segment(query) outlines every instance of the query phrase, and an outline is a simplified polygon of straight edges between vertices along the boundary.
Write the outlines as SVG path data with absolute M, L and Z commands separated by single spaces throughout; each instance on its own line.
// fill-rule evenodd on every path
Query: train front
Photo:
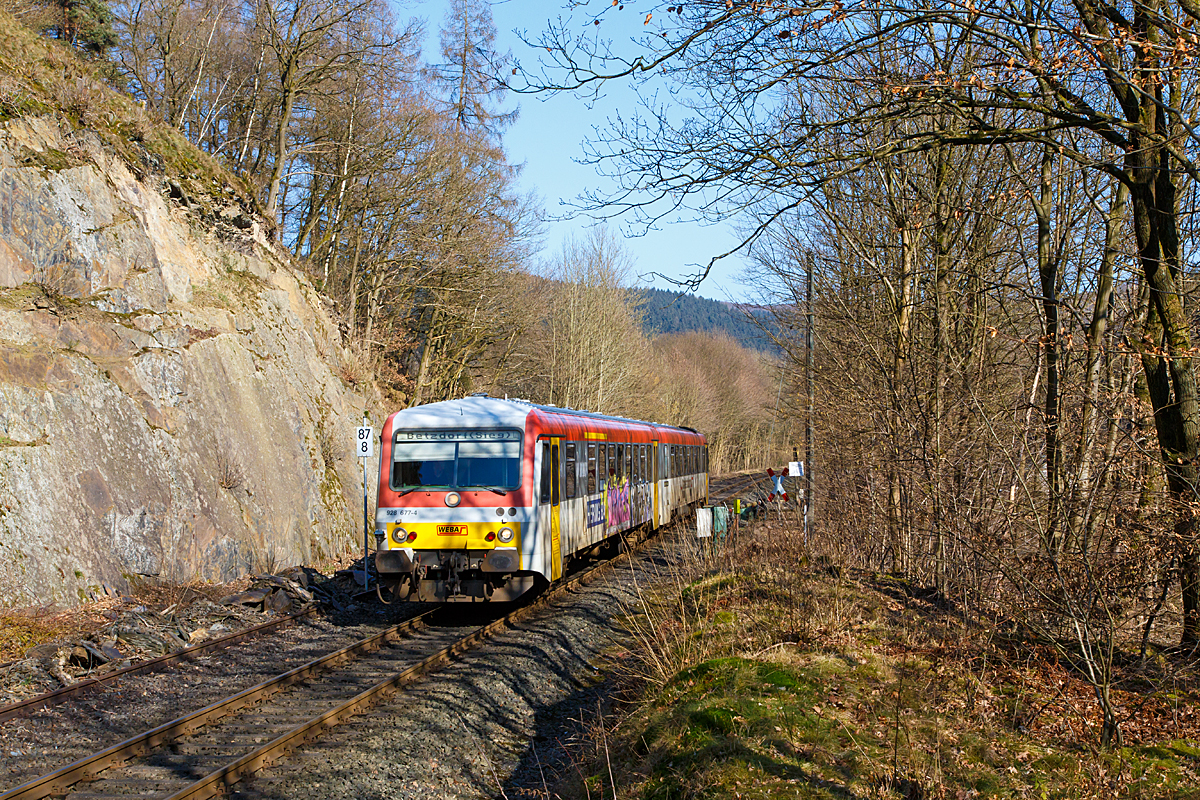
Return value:
M 507 401 L 473 397 L 412 408 L 392 414 L 383 428 L 375 540 L 382 542 L 375 559 L 380 583 L 398 598 L 424 602 L 472 602 L 513 600 L 537 585 L 538 574 L 522 568 L 522 534 L 530 520 L 532 469 L 524 466 L 533 454 L 524 441 L 527 410 Z

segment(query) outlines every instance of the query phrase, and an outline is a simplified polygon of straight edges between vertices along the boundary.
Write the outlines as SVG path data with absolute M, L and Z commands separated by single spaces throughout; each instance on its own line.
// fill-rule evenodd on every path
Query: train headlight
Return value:
M 514 532 L 510 527 L 504 526 L 498 532 L 497 537 L 499 541 L 506 544 L 512 542 L 514 537 Z
M 461 497 L 459 493 L 455 492 L 450 492 L 445 497 L 445 503 L 449 508 L 457 507 L 461 501 Z
M 417 538 L 417 534 L 415 531 L 409 533 L 406 540 L 408 542 L 413 542 Z
M 392 529 L 392 540 L 398 544 L 404 543 L 407 539 L 408 534 L 406 530 L 398 526 Z

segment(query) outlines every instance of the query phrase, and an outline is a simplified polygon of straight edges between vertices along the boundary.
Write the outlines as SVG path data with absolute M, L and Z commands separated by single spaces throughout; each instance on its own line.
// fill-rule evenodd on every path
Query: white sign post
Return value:
M 357 428 L 356 441 L 356 453 L 363 461 L 363 502 L 364 530 L 363 587 L 364 591 L 368 589 L 369 581 L 368 559 L 369 555 L 369 535 L 370 531 L 368 505 L 368 459 L 373 458 L 373 428 L 369 425 L 369 420 L 364 413 L 363 425 Z

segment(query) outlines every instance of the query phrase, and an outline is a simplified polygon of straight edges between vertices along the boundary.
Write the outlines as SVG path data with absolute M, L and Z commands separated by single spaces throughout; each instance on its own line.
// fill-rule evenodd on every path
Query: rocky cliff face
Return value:
M 215 185 L 203 204 L 145 164 L 131 168 L 94 136 L 46 117 L 7 121 L 0 130 L 0 604 L 69 603 L 122 587 L 132 575 L 151 574 L 174 580 L 219 579 L 344 551 L 361 541 L 361 468 L 350 443 L 368 402 L 338 376 L 349 375 L 349 357 L 318 296 L 239 205 L 221 200 L 234 194 Z

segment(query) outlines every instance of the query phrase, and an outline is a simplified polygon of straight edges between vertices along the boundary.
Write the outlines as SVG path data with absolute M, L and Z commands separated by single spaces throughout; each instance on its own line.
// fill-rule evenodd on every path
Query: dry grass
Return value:
M 67 610 L 28 609 L 22 610 L 0 610 L 0 661 L 10 661 L 22 657 L 31 647 L 46 643 L 80 638 L 109 624 L 114 616 L 125 610 L 142 606 L 158 611 L 172 606 L 182 609 L 201 599 L 215 601 L 244 587 L 246 580 L 223 584 L 210 584 L 199 582 L 180 584 L 164 582 L 154 578 L 133 575 L 127 595 L 108 597 Z
M 1182 679 L 1167 692 L 1129 672 L 1116 698 L 1127 737 L 1124 748 L 1099 748 L 1100 715 L 1087 681 L 1045 645 L 971 619 L 933 593 L 899 579 L 843 570 L 806 552 L 790 520 L 761 523 L 725 546 L 706 551 L 685 540 L 684 555 L 630 611 L 627 640 L 608 666 L 623 688 L 624 706 L 601 731 L 597 714 L 575 754 L 578 770 L 552 789 L 563 796 L 762 798 L 788 797 L 937 798 L 982 797 L 1195 797 L 1200 783 L 1200 680 L 1186 670 L 1171 671 Z
M 93 616 L 101 614 L 101 607 L 98 603 L 89 613 L 69 612 L 50 613 L 35 611 L 18 611 L 8 610 L 0 611 L 0 661 L 9 661 L 22 657 L 27 650 L 35 645 L 67 638 L 93 629 Z
M 241 487 L 245 481 L 242 469 L 231 457 L 222 453 L 217 455 L 216 464 L 216 478 L 219 486 L 228 491 L 233 491 Z
M 349 387 L 356 388 L 361 384 L 371 379 L 371 372 L 362 365 L 359 358 L 351 352 L 348 357 L 338 362 L 335 368 L 336 375 Z
M 39 24 L 36 5 L 8 0 L 0 10 L 0 120 L 42 115 L 54 115 L 69 141 L 82 128 L 95 134 L 136 170 L 147 164 L 176 179 L 191 198 L 211 213 L 214 203 L 226 204 L 233 199 L 251 207 L 254 202 L 244 183 L 221 167 L 216 160 L 194 147 L 177 130 L 150 117 L 132 98 L 108 86 L 101 71 L 103 65 L 86 61 L 61 43 L 38 36 L 34 29 Z M 52 154 L 43 164 L 51 169 L 78 163 L 78 158 L 63 159 Z M 234 189 L 234 197 L 224 196 L 225 186 Z

